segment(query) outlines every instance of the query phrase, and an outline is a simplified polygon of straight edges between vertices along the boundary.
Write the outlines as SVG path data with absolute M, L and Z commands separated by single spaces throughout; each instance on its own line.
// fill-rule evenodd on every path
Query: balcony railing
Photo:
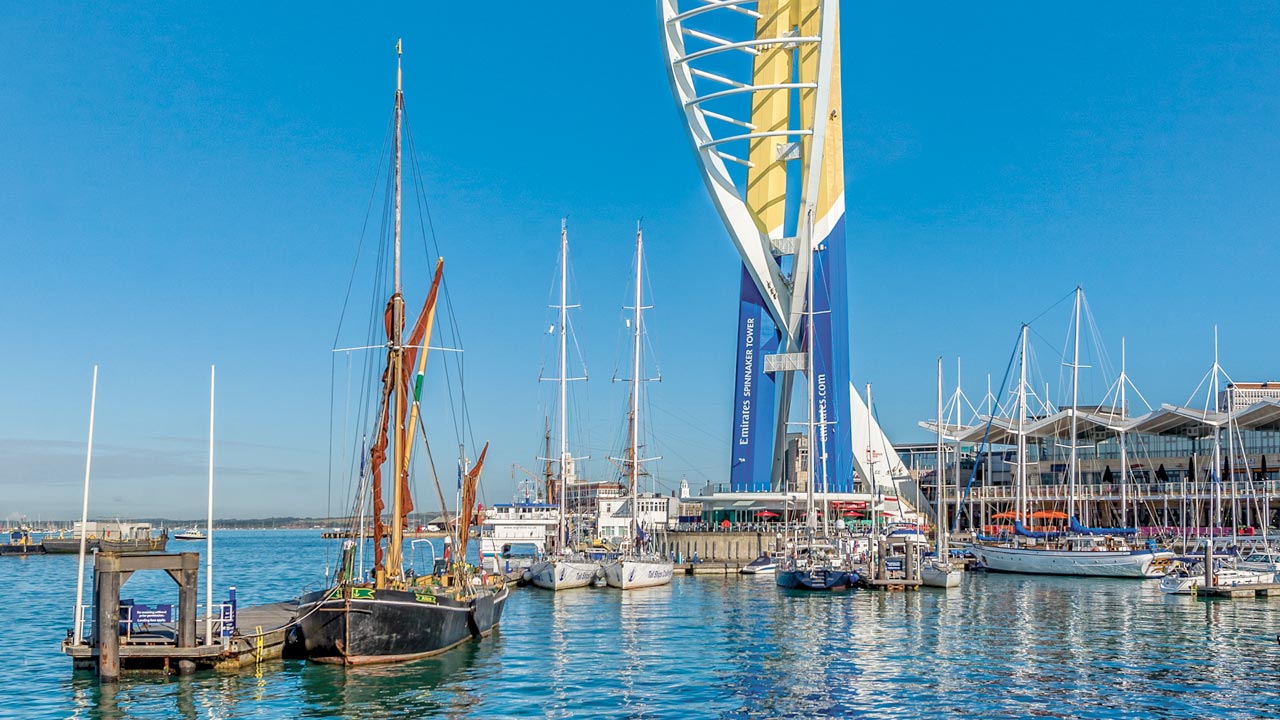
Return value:
M 1119 483 L 1101 484 L 1084 484 L 1076 486 L 1076 499 L 1081 500 L 1119 500 L 1126 492 L 1128 497 L 1140 500 L 1169 497 L 1209 498 L 1219 491 L 1224 498 L 1241 497 L 1255 498 L 1265 496 L 1270 497 L 1280 495 L 1280 481 L 1254 482 L 1236 481 L 1219 483 L 1207 482 L 1132 483 L 1124 490 Z M 1002 486 L 974 487 L 970 493 L 970 500 L 1012 501 L 1017 493 L 1015 486 Z M 1033 485 L 1028 488 L 1028 499 L 1040 501 L 1060 499 L 1064 501 L 1069 497 L 1070 486 L 1063 484 L 1049 485 Z

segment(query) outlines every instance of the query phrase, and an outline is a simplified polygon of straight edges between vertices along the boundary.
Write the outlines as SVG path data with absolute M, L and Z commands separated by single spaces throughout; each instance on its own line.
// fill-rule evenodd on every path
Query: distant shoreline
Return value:
M 343 528 L 351 525 L 355 519 L 348 517 L 322 518 L 269 517 L 244 519 L 234 518 L 214 518 L 214 530 L 303 530 Z M 205 528 L 207 519 L 183 519 L 116 516 L 110 517 L 97 517 L 90 515 L 90 521 L 107 522 L 122 520 L 130 522 L 149 523 L 156 527 L 176 529 L 189 528 Z M 20 520 L 8 519 L 0 521 L 0 528 L 6 531 L 26 527 L 36 530 L 70 530 L 79 520 L 24 518 Z M 443 514 L 412 516 L 408 522 L 410 528 L 443 523 Z

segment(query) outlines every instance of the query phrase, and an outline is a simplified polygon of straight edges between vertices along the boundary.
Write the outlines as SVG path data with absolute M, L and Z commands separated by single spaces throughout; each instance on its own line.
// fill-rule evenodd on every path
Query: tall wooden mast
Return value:
M 387 559 L 387 575 L 392 579 L 400 579 L 403 575 L 402 547 L 404 518 L 401 475 L 404 471 L 404 456 L 406 389 L 403 384 L 404 349 L 403 345 L 404 307 L 401 283 L 401 199 L 402 193 L 401 170 L 401 131 L 403 107 L 401 49 L 401 41 L 397 41 L 397 84 L 395 97 L 394 134 L 394 291 L 392 298 L 392 332 L 390 349 L 392 374 L 392 393 L 394 398 L 393 463 L 395 473 L 392 485 L 392 518 Z

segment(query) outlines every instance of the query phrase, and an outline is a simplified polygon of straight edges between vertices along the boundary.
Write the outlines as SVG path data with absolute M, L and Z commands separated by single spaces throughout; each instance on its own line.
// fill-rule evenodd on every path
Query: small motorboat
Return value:
M 1196 565 L 1189 568 L 1179 563 L 1160 582 L 1160 590 L 1166 594 L 1194 594 L 1203 586 L 1204 578 L 1203 565 Z M 1276 573 L 1245 570 L 1228 567 L 1216 568 L 1213 574 L 1213 582 L 1216 587 L 1237 587 L 1273 583 L 1276 577 Z
M 206 535 L 197 528 L 189 528 L 174 535 L 174 539 L 179 540 L 206 540 Z
M 774 573 L 776 570 L 776 563 L 773 557 L 766 554 L 760 556 L 740 569 L 740 574 L 763 574 Z

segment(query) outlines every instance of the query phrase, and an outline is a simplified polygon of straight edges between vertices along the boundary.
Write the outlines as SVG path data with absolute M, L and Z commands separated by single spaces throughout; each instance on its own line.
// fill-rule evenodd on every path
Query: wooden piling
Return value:
M 101 683 L 117 683 L 120 673 L 119 648 L 119 616 L 121 577 L 117 569 L 102 571 L 103 565 L 114 565 L 119 555 L 115 553 L 99 553 L 95 566 L 95 595 L 94 599 L 95 617 L 93 633 L 98 650 L 97 674 Z
M 1214 560 L 1213 556 L 1214 550 L 1214 542 L 1213 538 L 1209 538 L 1205 545 L 1203 565 L 1204 569 L 1204 576 L 1203 585 L 1207 588 L 1215 587 Z

